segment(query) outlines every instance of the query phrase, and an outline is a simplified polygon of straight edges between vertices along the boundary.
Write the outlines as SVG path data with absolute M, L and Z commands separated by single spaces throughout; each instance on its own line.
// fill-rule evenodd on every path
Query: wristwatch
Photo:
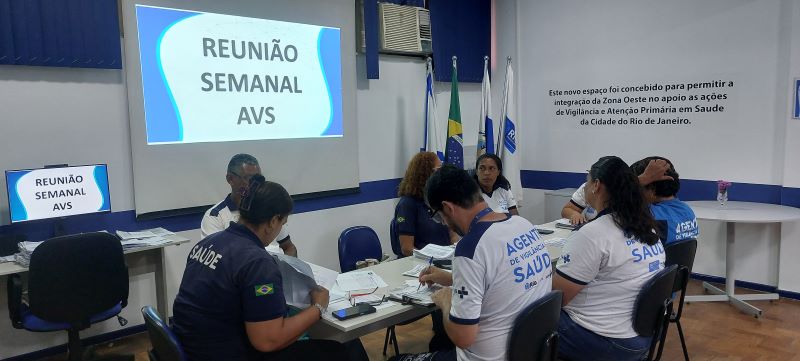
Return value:
M 321 305 L 322 304 L 316 303 L 312 305 L 312 306 L 317 308 L 320 312 L 320 319 L 324 315 L 326 308 Z

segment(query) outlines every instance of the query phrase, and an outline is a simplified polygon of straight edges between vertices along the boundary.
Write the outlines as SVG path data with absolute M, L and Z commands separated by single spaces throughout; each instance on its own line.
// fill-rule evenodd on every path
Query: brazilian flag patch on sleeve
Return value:
M 270 284 L 259 285 L 255 286 L 255 296 L 263 296 L 271 294 L 275 293 L 274 292 L 274 288 L 272 283 L 268 283 Z

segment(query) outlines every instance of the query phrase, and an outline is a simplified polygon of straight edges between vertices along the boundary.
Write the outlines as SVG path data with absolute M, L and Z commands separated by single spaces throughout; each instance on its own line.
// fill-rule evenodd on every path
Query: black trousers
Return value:
M 368 357 L 359 339 L 357 339 L 343 344 L 335 341 L 325 340 L 304 340 L 298 341 L 279 351 L 264 354 L 263 361 L 312 361 L 323 360 L 368 361 Z

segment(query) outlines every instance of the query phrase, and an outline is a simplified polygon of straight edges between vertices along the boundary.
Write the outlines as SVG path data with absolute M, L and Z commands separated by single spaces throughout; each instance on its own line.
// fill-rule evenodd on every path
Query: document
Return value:
M 402 302 L 409 302 L 420 305 L 427 306 L 433 305 L 434 303 L 431 297 L 433 293 L 441 288 L 441 286 L 435 284 L 429 287 L 424 285 L 419 288 L 419 283 L 414 281 L 414 284 L 409 284 L 410 280 L 405 283 L 405 285 L 391 290 L 389 294 L 392 299 Z
M 309 306 L 311 301 L 309 292 L 317 286 L 312 269 L 308 264 L 294 257 L 281 254 L 273 254 L 278 264 L 278 267 L 281 273 L 283 284 L 283 291 L 287 304 L 299 308 L 303 308 Z
M 340 274 L 337 276 L 336 283 L 342 291 L 349 292 L 359 290 L 371 290 L 377 288 L 388 286 L 381 277 L 372 271 L 356 271 L 354 272 L 349 272 Z
M 566 240 L 565 238 L 553 238 L 545 240 L 544 239 L 544 244 L 550 246 L 559 247 L 557 248 L 562 248 L 565 246 Z
M 403 275 L 413 277 L 419 277 L 422 271 L 428 267 L 428 265 L 424 264 L 417 264 L 411 269 L 402 273 Z
M 144 238 L 138 239 L 129 239 L 120 241 L 123 247 L 124 251 L 125 250 L 142 247 L 157 246 L 165 244 L 171 241 L 161 236 L 153 236 L 151 237 Z
M 418 258 L 428 260 L 432 257 L 436 260 L 452 259 L 455 251 L 455 247 L 451 246 L 443 246 L 432 244 L 428 244 L 422 249 L 413 251 L 414 256 Z

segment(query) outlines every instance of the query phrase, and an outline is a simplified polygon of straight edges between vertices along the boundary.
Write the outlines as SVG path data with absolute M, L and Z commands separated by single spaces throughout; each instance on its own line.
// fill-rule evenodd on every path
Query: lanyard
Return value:
M 470 230 L 480 219 L 493 211 L 489 206 L 478 213 L 473 220 L 470 225 Z

